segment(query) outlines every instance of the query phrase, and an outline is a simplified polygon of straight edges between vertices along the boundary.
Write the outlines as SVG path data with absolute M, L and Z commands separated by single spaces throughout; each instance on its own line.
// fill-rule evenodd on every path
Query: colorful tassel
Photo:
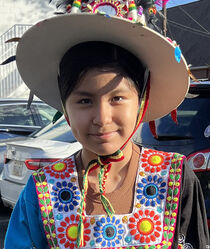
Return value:
M 136 6 L 135 1 L 131 0 L 130 2 L 129 0 L 128 11 L 129 9 L 128 15 L 128 19 L 131 20 L 136 21 L 137 19 L 137 10 Z
M 173 110 L 171 113 L 171 117 L 173 121 L 177 124 L 178 124 L 177 115 L 177 109 Z
M 153 121 L 150 121 L 149 124 L 150 130 L 152 134 L 155 138 L 158 138 L 156 131 L 156 127 L 154 119 Z
M 80 13 L 81 11 L 81 1 L 83 0 L 74 0 L 72 6 L 71 10 L 71 14 L 74 13 Z

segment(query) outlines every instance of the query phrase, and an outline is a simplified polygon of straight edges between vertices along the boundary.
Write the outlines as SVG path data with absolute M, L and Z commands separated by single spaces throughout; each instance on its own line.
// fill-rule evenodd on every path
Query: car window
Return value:
M 67 142 L 75 142 L 76 140 L 69 126 L 64 118 L 61 118 L 61 120 L 59 120 L 54 124 L 50 124 L 49 127 L 50 128 L 46 127 L 34 135 L 34 137 L 37 137 L 41 139 L 48 139 L 56 141 Z M 47 128 L 49 129 L 44 129 Z
M 193 138 L 194 137 L 203 137 L 205 129 L 210 123 L 210 108 L 209 110 L 210 102 L 210 98 L 205 95 L 199 94 L 201 95 L 191 95 L 185 98 L 184 102 L 178 107 L 177 112 L 177 116 L 178 124 L 174 123 L 170 115 L 168 115 L 160 119 L 156 120 L 157 134 L 160 136 L 176 136 Z
M 20 105 L 17 104 L 13 105 L 9 104 L 11 105 L 1 105 L 0 110 L 0 124 L 7 125 L 20 125 L 33 126 L 35 125 L 32 114 L 30 109 L 27 109 L 27 105 L 22 104 Z
M 43 126 L 45 126 L 51 122 L 54 116 L 57 111 L 57 110 L 47 105 L 37 105 L 38 113 L 38 114 L 40 117 L 43 123 Z

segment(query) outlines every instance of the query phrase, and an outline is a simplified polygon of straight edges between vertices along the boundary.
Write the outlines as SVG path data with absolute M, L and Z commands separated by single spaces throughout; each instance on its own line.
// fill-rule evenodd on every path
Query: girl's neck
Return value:
M 129 162 L 131 158 L 132 154 L 133 147 L 133 143 L 130 141 L 129 141 L 126 146 L 123 150 L 124 159 L 122 161 L 116 162 L 112 162 L 112 166 L 110 171 L 111 175 L 112 173 L 115 174 L 115 173 L 118 174 L 121 169 L 125 167 Z M 84 169 L 88 166 L 88 163 L 92 160 L 97 159 L 97 155 L 93 154 L 94 153 L 89 153 L 89 151 L 82 149 L 80 156 L 81 161 Z

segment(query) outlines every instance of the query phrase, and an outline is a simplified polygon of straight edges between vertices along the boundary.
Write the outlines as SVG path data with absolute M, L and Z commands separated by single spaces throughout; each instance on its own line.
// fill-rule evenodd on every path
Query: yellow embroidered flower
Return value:
M 42 183 L 45 187 L 47 184 L 47 182 L 43 181 Z
M 164 226 L 164 230 L 168 230 L 168 226 Z
M 141 208 L 141 204 L 139 203 L 137 203 L 136 206 L 137 208 Z
M 54 233 L 52 233 L 52 237 L 55 238 L 56 238 L 56 234 Z
M 50 234 L 48 234 L 46 235 L 47 239 L 50 239 Z
M 45 193 L 45 197 L 48 197 L 46 198 L 50 197 L 49 193 Z
M 181 185 L 179 184 L 181 183 L 177 182 L 176 181 L 175 186 L 179 187 Z
M 37 176 L 37 172 L 34 172 L 33 175 L 36 176 Z
M 141 176 L 145 176 L 145 174 L 142 170 L 141 172 L 139 172 L 140 177 Z
M 173 199 L 174 202 L 177 202 L 178 200 L 177 196 L 176 198 L 175 196 Z
M 167 242 L 164 240 L 162 242 L 165 246 Z
M 168 196 L 167 199 L 169 201 L 171 201 L 172 197 L 171 199 L 171 196 Z
M 170 230 L 173 231 L 174 231 L 174 227 L 170 227 Z
M 45 211 L 45 207 L 43 205 L 41 208 L 42 211 Z
M 167 217 L 169 215 L 169 211 L 166 211 L 165 214 Z
M 95 222 L 95 218 L 93 216 L 90 220 L 91 225 L 93 225 Z
M 173 182 L 169 182 L 168 186 L 169 184 L 169 186 L 173 186 Z
M 39 199 L 40 198 L 43 198 L 43 194 L 38 194 Z
M 53 224 L 54 222 L 54 220 L 52 219 L 50 219 L 50 223 Z
M 176 215 L 175 211 L 174 213 L 173 211 L 172 216 L 175 217 Z
M 181 172 L 181 169 L 179 168 L 175 170 L 177 171 L 175 172 Z
M 47 210 L 52 210 L 52 206 L 49 205 L 47 208 L 49 209 Z
M 41 185 L 40 182 L 36 182 L 36 186 L 39 187 Z
M 170 172 L 173 173 L 174 173 L 174 169 L 170 169 Z
M 126 216 L 125 215 L 122 219 L 123 224 L 124 223 L 127 223 L 128 221 L 128 217 Z
M 49 222 L 46 220 L 43 221 L 44 225 L 45 225 Z
M 157 245 L 157 249 L 160 249 L 161 247 L 161 245 Z

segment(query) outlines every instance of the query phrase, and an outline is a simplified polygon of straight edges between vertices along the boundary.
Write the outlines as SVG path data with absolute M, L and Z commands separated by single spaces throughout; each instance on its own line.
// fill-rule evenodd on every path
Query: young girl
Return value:
M 63 112 L 76 138 L 84 148 L 72 156 L 59 161 L 36 172 L 31 176 L 16 205 L 11 217 L 5 241 L 5 249 L 16 248 L 97 248 L 188 248 L 205 249 L 208 244 L 208 231 L 202 193 L 198 180 L 184 162 L 184 156 L 174 153 L 168 153 L 139 147 L 132 142 L 131 138 L 140 123 L 153 120 L 169 113 L 180 104 L 188 90 L 188 76 L 187 69 L 183 56 L 179 64 L 174 57 L 174 46 L 156 32 L 121 18 L 108 18 L 101 15 L 83 14 L 61 16 L 46 20 L 33 27 L 20 40 L 17 51 L 17 64 L 22 77 L 36 95 Z M 126 36 L 119 30 L 125 26 Z

